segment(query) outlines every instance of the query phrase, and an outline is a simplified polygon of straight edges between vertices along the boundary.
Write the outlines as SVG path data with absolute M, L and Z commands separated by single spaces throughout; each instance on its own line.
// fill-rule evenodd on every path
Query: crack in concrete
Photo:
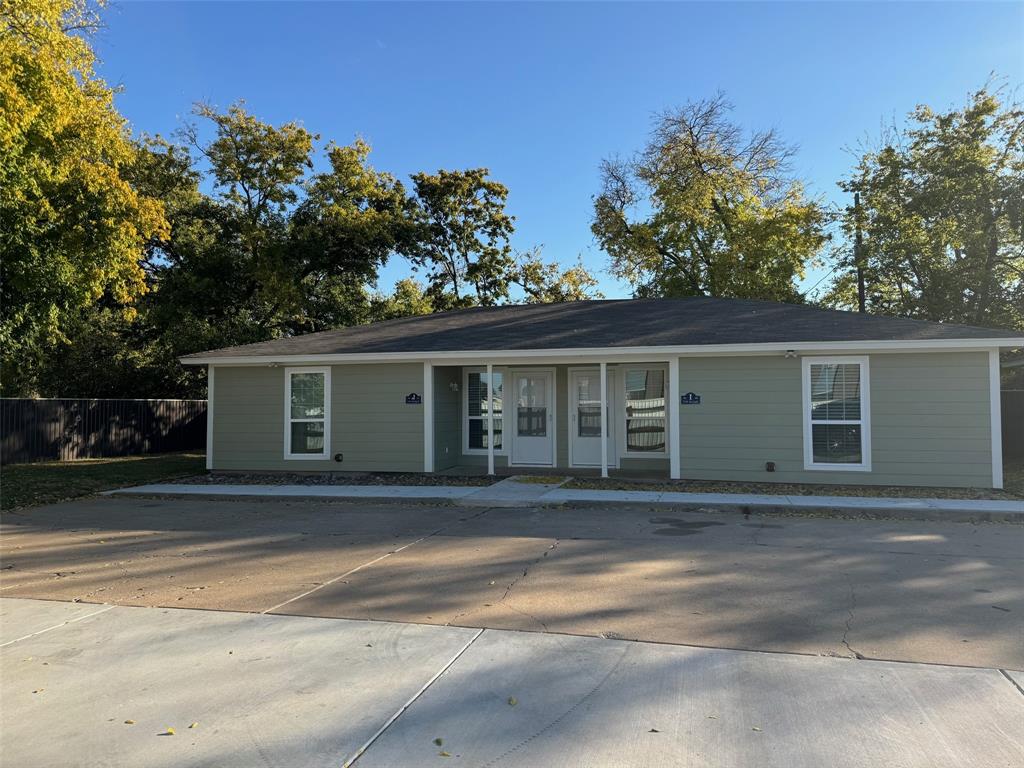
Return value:
M 762 518 L 757 528 L 755 528 L 751 535 L 751 543 L 756 546 L 768 546 L 759 541 L 759 537 L 765 526 L 765 522 Z
M 850 598 L 850 603 L 847 609 L 847 618 L 845 622 L 845 628 L 842 636 L 841 643 L 857 660 L 864 660 L 867 658 L 850 646 L 848 637 L 852 629 L 852 623 L 854 619 L 854 611 L 857 606 L 857 599 L 855 590 L 851 579 L 848 574 L 843 574 L 846 578 L 849 590 Z
M 541 556 L 527 563 L 521 574 L 510 581 L 501 597 L 494 603 L 478 607 L 468 611 L 461 612 L 445 623 L 446 627 L 461 619 L 479 612 L 485 608 L 505 603 L 513 588 L 528 575 L 531 568 L 541 562 L 560 545 L 560 539 L 555 539 L 553 544 L 549 546 Z M 547 625 L 535 616 L 520 610 L 510 605 L 506 605 L 510 610 L 533 619 L 544 628 L 544 633 L 549 631 Z
M 530 568 L 539 563 L 560 545 L 560 539 L 555 539 L 554 544 L 550 545 L 546 551 L 538 558 L 527 564 L 521 575 L 512 580 L 507 586 L 505 592 L 498 602 L 503 602 L 509 595 L 514 587 L 523 579 L 528 575 Z

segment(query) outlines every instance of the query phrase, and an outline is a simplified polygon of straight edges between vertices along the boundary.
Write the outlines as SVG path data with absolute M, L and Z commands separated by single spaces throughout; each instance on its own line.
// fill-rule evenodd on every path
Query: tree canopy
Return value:
M 940 112 L 921 105 L 909 115 L 906 127 L 892 127 L 873 148 L 863 152 L 853 173 L 839 185 L 847 192 L 860 194 L 861 209 L 847 208 L 841 223 L 850 240 L 859 224 L 862 231 L 868 310 L 876 313 L 1009 328 L 1024 329 L 1024 111 L 1017 105 L 1001 103 L 1000 94 L 984 88 L 975 93 L 963 107 Z M 823 301 L 831 306 L 848 307 L 856 306 L 853 248 L 843 249 L 836 267 L 842 269 Z
M 819 202 L 807 199 L 800 182 L 790 177 L 788 165 L 792 150 L 772 131 L 747 132 L 729 120 L 730 104 L 722 96 L 694 102 L 658 117 L 645 147 L 630 159 L 606 159 L 601 166 L 602 186 L 594 201 L 593 234 L 611 259 L 611 273 L 628 282 L 639 296 L 716 296 L 801 301 L 797 281 L 827 241 L 828 212 Z
M 462 171 L 439 171 L 435 174 L 419 173 L 412 175 L 416 197 L 415 219 L 419 230 L 416 245 L 411 255 L 413 263 L 427 272 L 427 291 L 438 308 L 454 308 L 475 305 L 493 305 L 509 296 L 509 277 L 514 267 L 509 239 L 514 230 L 514 218 L 504 211 L 508 192 L 504 185 L 489 178 L 486 167 Z
M 5 0 L 0 6 L 0 346 L 4 351 L 3 390 L 25 388 L 35 377 L 44 355 L 63 339 L 75 313 L 108 295 L 127 315 L 148 286 L 138 257 L 144 241 L 167 234 L 162 202 L 135 189 L 124 176 L 137 154 L 122 117 L 114 110 L 112 90 L 94 73 L 95 60 L 87 38 L 99 22 L 94 10 L 77 0 Z

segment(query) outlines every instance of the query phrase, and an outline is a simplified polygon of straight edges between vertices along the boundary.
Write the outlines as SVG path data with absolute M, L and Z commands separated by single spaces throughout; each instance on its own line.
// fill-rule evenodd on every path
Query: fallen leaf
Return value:
M 46 689 L 42 688 L 38 688 L 40 689 L 34 690 L 32 692 L 33 694 L 37 694 L 42 692 Z
M 451 757 L 450 753 L 447 752 L 442 750 L 437 754 L 442 757 Z
M 717 715 L 708 715 L 707 718 L 710 719 L 718 719 Z
M 751 728 L 753 729 L 752 730 L 757 732 L 761 732 L 763 730 L 759 727 L 755 726 Z
M 660 731 L 658 729 L 652 728 L 649 731 L 649 733 L 660 733 Z
M 189 729 L 194 729 L 198 727 L 199 723 L 197 722 L 193 722 L 189 726 L 188 725 Z
M 516 706 L 518 702 L 516 698 L 514 697 L 509 697 L 507 701 L 507 703 L 511 706 Z
M 172 736 L 175 735 L 175 729 L 172 727 L 168 727 L 165 732 L 164 732 L 158 735 Z
M 124 724 L 133 725 L 135 724 L 135 721 L 132 719 L 128 719 L 124 721 Z

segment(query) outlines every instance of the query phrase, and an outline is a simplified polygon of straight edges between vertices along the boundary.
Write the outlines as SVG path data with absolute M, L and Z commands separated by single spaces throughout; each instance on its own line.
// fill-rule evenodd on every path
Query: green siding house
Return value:
M 478 308 L 403 319 L 199 353 L 182 358 L 185 364 L 207 366 L 209 387 L 208 468 L 219 471 L 434 472 L 467 469 L 492 473 L 539 467 L 599 474 L 641 472 L 685 479 L 937 486 L 1002 487 L 999 381 L 999 350 L 1024 347 L 1024 336 L 1004 331 L 745 300 L 689 298 L 604 301 Z

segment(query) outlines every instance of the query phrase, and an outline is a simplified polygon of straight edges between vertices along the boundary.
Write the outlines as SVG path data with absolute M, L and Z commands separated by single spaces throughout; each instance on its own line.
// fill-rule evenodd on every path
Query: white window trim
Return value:
M 620 456 L 631 458 L 648 458 L 663 459 L 669 457 L 670 426 L 669 375 L 667 363 L 627 363 L 619 365 L 618 369 L 621 373 L 621 385 L 619 389 L 621 396 L 621 402 L 619 408 L 619 429 L 621 436 L 619 442 Z M 630 369 L 663 370 L 665 377 L 664 382 L 665 414 L 664 418 L 665 426 L 666 450 L 660 452 L 642 451 L 629 451 L 628 447 L 626 423 L 628 402 L 626 395 L 627 374 Z
M 488 455 L 488 448 L 469 448 L 469 391 L 468 380 L 471 373 L 486 374 L 486 367 L 479 367 L 464 367 L 462 373 L 462 394 L 461 398 L 462 426 L 462 450 L 464 455 Z M 505 429 L 506 425 L 503 421 L 503 443 L 501 448 L 495 448 L 494 455 L 499 456 L 506 456 L 509 452 L 509 435 Z M 508 372 L 506 368 L 493 367 L 492 374 L 502 374 L 503 390 L 503 399 Z M 486 431 L 487 420 L 486 416 L 472 418 L 481 418 Z M 506 420 L 503 403 L 503 411 L 502 418 Z
M 865 356 L 830 356 L 826 357 L 802 357 L 801 362 L 804 459 L 804 469 L 818 471 L 871 471 L 871 419 L 869 358 Z M 817 364 L 835 365 L 842 364 L 856 364 L 860 366 L 860 410 L 861 418 L 857 420 L 812 420 L 812 403 L 810 373 L 811 365 Z M 856 464 L 846 463 L 822 463 L 813 461 L 813 424 L 861 424 L 861 451 L 862 461 Z
M 284 414 L 284 460 L 321 460 L 328 459 L 331 455 L 331 401 L 332 397 L 331 380 L 331 367 L 288 367 L 284 369 L 285 381 Z M 322 453 L 316 454 L 295 454 L 291 452 L 291 422 L 320 422 L 319 418 L 292 419 L 291 414 L 291 386 L 293 374 L 320 373 L 324 375 L 324 449 Z

